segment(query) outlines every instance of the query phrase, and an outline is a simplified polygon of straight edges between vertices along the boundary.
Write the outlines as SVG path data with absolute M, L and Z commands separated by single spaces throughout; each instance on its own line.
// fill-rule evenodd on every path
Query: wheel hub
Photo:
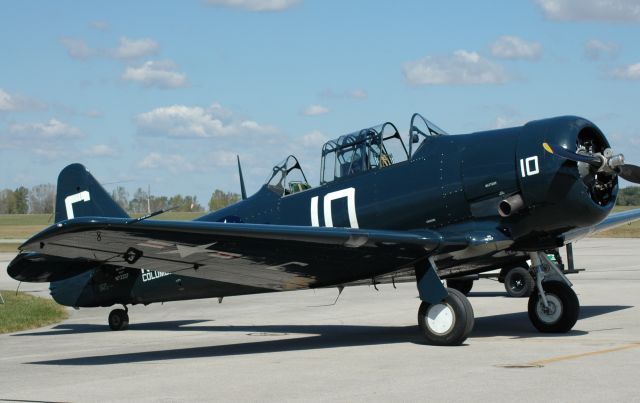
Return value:
M 524 286 L 524 282 L 523 279 L 519 278 L 517 279 L 515 279 L 513 283 L 512 288 L 517 291 L 521 290 Z
M 447 304 L 440 303 L 430 306 L 427 312 L 426 317 L 427 325 L 432 332 L 440 335 L 448 333 L 453 327 L 455 323 L 454 313 L 451 307 Z
M 548 307 L 545 307 L 543 302 L 544 301 L 540 300 L 537 305 L 536 310 L 537 315 L 541 321 L 545 323 L 550 324 L 554 323 L 558 321 L 562 315 L 562 301 L 555 295 L 547 293 L 546 296 L 548 304 Z

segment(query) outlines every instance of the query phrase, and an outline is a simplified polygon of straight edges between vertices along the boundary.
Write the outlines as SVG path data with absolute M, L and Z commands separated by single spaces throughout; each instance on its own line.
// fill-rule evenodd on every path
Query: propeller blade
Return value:
M 640 167 L 634 165 L 628 164 L 624 164 L 617 168 L 618 175 L 627 181 L 640 184 Z
M 577 162 L 583 162 L 591 165 L 595 167 L 600 167 L 602 164 L 602 160 L 598 157 L 590 155 L 586 155 L 573 152 L 566 149 L 558 145 L 551 145 L 545 142 L 543 143 L 543 147 L 546 151 L 550 153 L 569 160 Z

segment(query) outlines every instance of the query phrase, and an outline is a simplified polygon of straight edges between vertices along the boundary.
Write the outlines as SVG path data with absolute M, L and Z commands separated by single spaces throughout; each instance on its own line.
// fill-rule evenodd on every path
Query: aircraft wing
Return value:
M 467 248 L 469 242 L 466 238 L 446 239 L 437 232 L 427 230 L 414 232 L 337 228 L 203 222 L 189 221 L 184 222 L 146 220 L 135 222 L 125 218 L 83 217 L 57 223 L 36 235 L 20 247 L 22 252 L 9 267 L 11 277 L 25 281 L 48 281 L 54 276 L 46 262 L 56 258 L 58 268 L 66 261 L 70 265 L 80 265 L 84 271 L 90 265 L 108 264 L 144 270 L 152 270 L 261 288 L 275 291 L 324 286 L 368 278 L 407 267 L 439 251 L 453 251 Z
M 640 209 L 634 209 L 632 210 L 610 214 L 605 220 L 594 226 L 582 228 L 570 231 L 565 234 L 565 243 L 572 242 L 590 235 L 611 229 L 640 220 Z

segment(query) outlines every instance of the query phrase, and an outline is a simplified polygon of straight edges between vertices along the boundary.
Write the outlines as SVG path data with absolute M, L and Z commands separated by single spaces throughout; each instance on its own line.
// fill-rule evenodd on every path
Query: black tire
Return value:
M 455 289 L 459 291 L 464 295 L 468 295 L 472 288 L 474 283 L 474 280 L 464 280 L 452 279 L 448 279 L 447 282 L 447 287 Z
M 543 283 L 543 288 L 550 306 L 551 312 L 544 312 L 544 306 L 540 295 L 536 292 L 531 295 L 528 304 L 528 311 L 529 317 L 532 323 L 540 332 L 547 333 L 565 333 L 571 330 L 577 321 L 580 310 L 580 304 L 578 298 L 573 289 L 563 282 L 553 281 Z
M 129 318 L 127 312 L 122 309 L 115 309 L 110 312 L 108 319 L 109 326 L 112 330 L 116 331 L 121 330 L 125 330 L 128 326 L 129 322 Z
M 535 287 L 535 283 L 533 278 L 527 268 L 518 266 L 513 268 L 506 273 L 504 281 L 504 286 L 508 295 L 515 298 L 529 297 L 532 293 Z
M 447 290 L 449 294 L 440 304 L 432 304 L 423 301 L 420 306 L 418 313 L 418 322 L 422 332 L 428 343 L 433 345 L 448 346 L 454 346 L 462 344 L 471 332 L 474 324 L 474 315 L 472 307 L 468 300 L 462 293 L 457 290 L 449 288 Z M 432 319 L 428 320 L 428 315 L 432 315 Z M 440 318 L 440 324 L 435 320 Z M 445 327 L 439 326 L 444 323 Z M 436 315 L 439 311 L 441 315 Z M 450 317 L 449 321 L 445 320 Z

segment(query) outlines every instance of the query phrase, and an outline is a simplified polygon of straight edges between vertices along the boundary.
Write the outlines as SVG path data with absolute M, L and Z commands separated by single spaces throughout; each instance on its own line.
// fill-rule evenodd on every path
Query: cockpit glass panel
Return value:
M 411 117 L 409 139 L 409 154 L 412 155 L 425 144 L 427 139 L 432 136 L 446 135 L 448 133 L 436 125 L 419 114 L 416 113 Z M 414 145 L 418 145 L 415 148 Z
M 280 195 L 287 195 L 306 190 L 311 188 L 296 157 L 291 155 L 285 159 L 285 160 L 273 167 L 272 173 L 267 182 L 268 189 Z
M 373 169 L 383 168 L 394 163 L 407 160 L 408 154 L 400 136 L 395 126 L 387 121 L 387 123 L 348 134 L 326 143 L 323 148 L 322 157 L 322 169 L 321 184 L 327 183 L 337 179 L 353 175 Z
M 408 152 L 396 127 L 389 122 L 382 127 L 382 143 L 383 147 L 380 162 L 380 167 L 385 167 L 397 163 L 405 161 L 408 159 Z

